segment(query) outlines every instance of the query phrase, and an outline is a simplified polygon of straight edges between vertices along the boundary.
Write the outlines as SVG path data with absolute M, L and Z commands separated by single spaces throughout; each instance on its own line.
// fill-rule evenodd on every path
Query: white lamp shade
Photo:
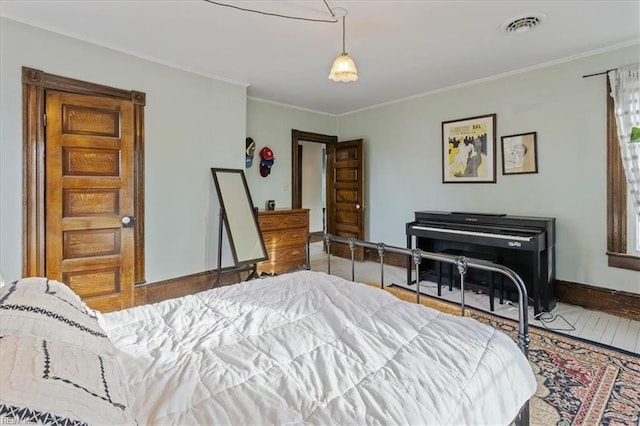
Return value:
M 334 81 L 343 82 L 350 82 L 358 80 L 358 75 L 356 67 L 354 62 L 345 51 L 340 56 L 336 58 L 333 64 L 328 78 Z

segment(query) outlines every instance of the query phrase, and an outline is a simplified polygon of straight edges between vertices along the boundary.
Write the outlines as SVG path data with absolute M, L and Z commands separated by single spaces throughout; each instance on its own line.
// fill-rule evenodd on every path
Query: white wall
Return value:
M 513 215 L 556 217 L 557 279 L 640 294 L 640 272 L 607 267 L 606 246 L 606 76 L 586 78 L 581 76 L 640 61 L 640 50 L 633 46 L 502 78 L 428 95 L 341 116 L 338 120 L 340 140 L 364 137 L 366 157 L 366 209 L 367 239 L 401 246 L 405 244 L 405 223 L 412 220 L 415 211 L 424 210 L 501 212 Z M 497 113 L 497 148 L 501 136 L 533 131 L 537 131 L 539 174 L 502 176 L 500 149 L 497 158 L 497 184 L 442 184 L 441 121 Z
M 265 201 L 271 199 L 276 201 L 276 208 L 291 208 L 291 130 L 296 129 L 304 131 L 329 135 L 335 135 L 337 131 L 335 116 L 290 107 L 250 98 L 247 101 L 247 136 L 253 138 L 256 144 L 256 149 L 252 167 L 245 171 L 253 202 L 262 211 L 265 207 Z M 268 177 L 261 177 L 259 173 L 259 150 L 268 145 L 274 152 L 275 160 L 271 173 Z
M 22 251 L 22 167 L 21 66 L 27 66 L 49 73 L 128 90 L 146 92 L 145 125 L 145 195 L 146 279 L 150 282 L 192 274 L 216 268 L 218 203 L 210 167 L 244 168 L 244 142 L 246 127 L 246 88 L 182 71 L 2 18 L 0 23 L 1 65 L 0 203 L 0 269 L 6 281 L 21 277 Z M 229 256 L 226 251 L 224 265 L 229 264 Z

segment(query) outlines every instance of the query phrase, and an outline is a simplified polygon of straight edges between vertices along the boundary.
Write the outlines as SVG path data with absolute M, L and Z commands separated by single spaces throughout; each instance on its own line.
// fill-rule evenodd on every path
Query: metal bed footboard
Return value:
M 351 252 L 351 280 L 355 282 L 355 248 L 360 247 L 376 249 L 380 260 L 381 282 L 381 288 L 384 288 L 384 257 L 386 253 L 393 253 L 408 256 L 412 259 L 415 267 L 416 281 L 416 303 L 420 303 L 420 266 L 422 259 L 428 259 L 455 265 L 460 275 L 461 299 L 461 315 L 465 316 L 465 298 L 464 294 L 465 278 L 468 267 L 502 274 L 508 278 L 515 284 L 518 291 L 519 323 L 517 345 L 528 360 L 528 351 L 530 340 L 528 329 L 528 296 L 526 287 L 523 280 L 516 272 L 509 268 L 486 260 L 425 251 L 387 245 L 383 243 L 376 243 L 350 238 L 346 238 L 320 232 L 313 232 L 307 237 L 306 246 L 306 269 L 310 271 L 310 241 L 312 237 L 321 237 L 327 248 L 327 273 L 331 275 L 331 242 L 337 242 L 347 244 Z M 522 407 L 518 416 L 515 420 L 518 425 L 529 426 L 529 402 L 527 401 Z

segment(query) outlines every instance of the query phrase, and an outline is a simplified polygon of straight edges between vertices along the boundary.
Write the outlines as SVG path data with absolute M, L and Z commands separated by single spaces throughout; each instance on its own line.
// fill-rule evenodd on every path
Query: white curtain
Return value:
M 610 71 L 608 75 L 611 87 L 611 93 L 615 106 L 615 113 L 621 157 L 632 202 L 638 216 L 640 217 L 640 64 L 632 64 Z

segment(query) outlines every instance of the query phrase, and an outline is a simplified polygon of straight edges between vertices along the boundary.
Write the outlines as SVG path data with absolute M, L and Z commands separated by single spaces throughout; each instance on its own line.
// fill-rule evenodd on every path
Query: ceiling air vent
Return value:
M 530 14 L 524 15 L 509 19 L 501 25 L 500 30 L 506 33 L 522 33 L 527 32 L 541 25 L 541 24 L 546 17 L 547 16 L 543 14 L 536 13 L 534 14 Z

